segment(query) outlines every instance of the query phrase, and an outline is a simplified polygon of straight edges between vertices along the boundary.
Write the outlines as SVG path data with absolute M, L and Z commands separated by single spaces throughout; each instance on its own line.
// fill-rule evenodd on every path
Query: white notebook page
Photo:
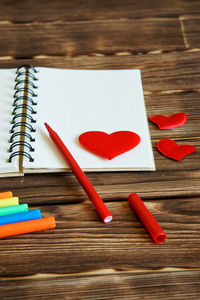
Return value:
M 72 154 L 80 166 L 85 170 L 154 170 L 155 168 L 148 126 L 143 96 L 140 70 L 70 70 L 47 68 L 39 68 L 38 76 L 39 80 L 36 132 L 35 137 L 36 137 L 34 157 L 34 163 L 29 163 L 25 158 L 24 163 L 24 168 L 28 169 L 32 168 L 45 169 L 67 169 L 66 164 L 58 150 L 50 139 L 44 124 L 45 121 L 57 132 Z M 141 136 L 141 142 L 137 147 L 111 160 L 104 159 L 86 150 L 79 144 L 78 139 L 79 135 L 87 131 L 103 131 L 109 133 L 122 130 L 126 130 L 135 132 Z
M 19 157 L 14 157 L 11 163 L 8 162 L 8 159 L 11 153 L 7 152 L 10 146 L 9 141 L 10 136 L 11 136 L 9 132 L 12 126 L 11 121 L 13 117 L 12 114 L 14 97 L 13 99 L 16 73 L 16 69 L 0 69 L 0 175 L 3 173 L 11 173 L 19 171 Z

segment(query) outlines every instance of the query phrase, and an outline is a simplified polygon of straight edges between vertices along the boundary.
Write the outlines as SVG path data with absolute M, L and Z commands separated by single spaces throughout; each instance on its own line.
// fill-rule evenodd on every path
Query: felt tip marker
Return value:
M 39 209 L 34 209 L 29 211 L 18 213 L 8 215 L 0 216 L 0 225 L 2 225 L 14 223 L 26 221 L 36 219 L 40 219 L 41 217 L 41 213 Z
M 44 123 L 49 133 L 50 137 L 56 146 L 60 151 L 63 157 L 69 166 L 86 193 L 93 204 L 104 223 L 109 223 L 113 218 L 113 217 L 96 191 L 85 174 L 79 166 L 69 151 L 56 132 L 46 123 Z
M 9 198 L 13 197 L 13 193 L 11 191 L 7 191 L 5 192 L 1 192 L 0 195 L 0 199 Z
M 139 196 L 135 193 L 131 193 L 128 197 L 128 200 L 130 204 L 138 216 L 141 220 L 145 227 L 152 237 L 152 238 L 155 243 L 159 243 L 163 242 L 166 238 L 166 234 L 165 233 L 152 215 L 142 201 Z
M 17 205 L 19 204 L 19 200 L 18 197 L 10 197 L 12 198 L 8 198 L 0 199 L 0 207 L 4 207 Z
M 11 206 L 0 208 L 0 216 L 12 214 L 18 213 L 26 211 L 28 211 L 28 204 L 18 204 L 20 205 Z
M 48 229 L 52 229 L 56 226 L 54 217 L 48 217 L 39 219 L 36 220 L 32 220 L 16 223 L 9 224 L 0 226 L 0 238 L 17 235 L 34 232 L 36 231 L 40 231 Z

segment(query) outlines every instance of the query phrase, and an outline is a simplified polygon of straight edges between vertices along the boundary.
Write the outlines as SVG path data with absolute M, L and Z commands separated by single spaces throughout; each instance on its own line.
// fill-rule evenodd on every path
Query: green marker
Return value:
M 13 214 L 18 213 L 19 213 L 23 212 L 28 211 L 28 204 L 21 204 L 19 205 L 11 206 L 0 208 L 0 216 Z

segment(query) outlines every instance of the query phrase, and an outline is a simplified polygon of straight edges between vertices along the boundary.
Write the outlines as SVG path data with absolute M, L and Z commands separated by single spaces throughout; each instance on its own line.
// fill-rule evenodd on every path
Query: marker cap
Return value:
M 166 234 L 162 229 L 155 219 L 144 204 L 140 198 L 136 193 L 132 193 L 128 196 L 128 200 L 130 204 L 148 231 L 152 237 L 152 238 L 155 243 L 159 243 L 163 242 L 166 238 Z

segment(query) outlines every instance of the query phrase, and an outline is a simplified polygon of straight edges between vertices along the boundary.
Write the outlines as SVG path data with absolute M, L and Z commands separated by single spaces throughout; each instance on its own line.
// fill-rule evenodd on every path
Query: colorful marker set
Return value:
M 4 192 L 0 194 L 0 238 L 28 233 L 38 231 L 54 228 L 56 226 L 54 217 L 50 217 L 42 218 L 41 214 L 40 209 L 28 210 L 28 204 L 19 204 L 19 200 L 18 197 L 13 197 L 12 192 Z

